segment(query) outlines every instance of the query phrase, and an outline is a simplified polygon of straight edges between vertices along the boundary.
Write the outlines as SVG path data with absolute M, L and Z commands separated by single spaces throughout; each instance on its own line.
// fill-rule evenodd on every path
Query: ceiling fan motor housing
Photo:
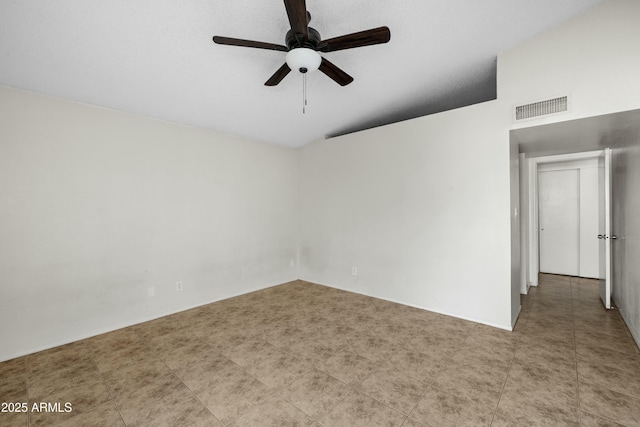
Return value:
M 303 36 L 299 34 L 297 35 L 291 30 L 287 31 L 285 38 L 285 42 L 289 50 L 302 47 L 311 49 L 316 50 L 318 45 L 322 40 L 320 35 L 318 31 L 308 26 L 308 37 L 305 41 Z

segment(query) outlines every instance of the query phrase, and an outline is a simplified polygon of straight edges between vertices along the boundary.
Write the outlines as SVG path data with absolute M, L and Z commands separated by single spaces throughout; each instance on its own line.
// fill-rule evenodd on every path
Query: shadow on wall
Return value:
M 369 117 L 365 120 L 354 125 L 340 129 L 326 136 L 327 138 L 331 138 L 365 130 L 386 125 L 442 112 L 488 101 L 497 99 L 497 89 L 496 76 L 497 62 L 495 58 L 484 72 L 479 72 L 475 80 L 469 83 L 453 87 L 443 89 L 440 95 L 429 94 L 429 96 L 422 96 L 423 91 L 418 88 L 415 93 L 420 94 L 414 99 L 410 99 L 402 105 L 390 107 L 387 111 L 383 111 L 376 117 Z

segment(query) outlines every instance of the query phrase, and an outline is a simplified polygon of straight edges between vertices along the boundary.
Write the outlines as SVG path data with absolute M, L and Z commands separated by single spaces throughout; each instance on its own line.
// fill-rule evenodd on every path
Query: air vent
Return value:
M 515 107 L 515 119 L 516 121 L 529 119 L 558 113 L 568 111 L 568 97 L 565 96 L 555 98 L 518 106 Z

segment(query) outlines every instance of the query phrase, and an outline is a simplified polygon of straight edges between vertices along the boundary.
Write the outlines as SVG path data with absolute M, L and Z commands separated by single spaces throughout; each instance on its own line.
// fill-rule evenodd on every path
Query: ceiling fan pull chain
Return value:
M 306 112 L 307 99 L 306 90 L 306 73 L 302 73 L 303 81 L 303 114 L 307 113 Z

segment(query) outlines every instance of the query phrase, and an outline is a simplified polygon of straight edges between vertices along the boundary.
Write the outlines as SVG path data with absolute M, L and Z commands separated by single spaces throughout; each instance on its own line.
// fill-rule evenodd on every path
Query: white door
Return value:
M 611 279 L 611 172 L 611 151 L 607 147 L 598 159 L 599 175 L 599 233 L 597 237 L 599 240 L 599 262 L 600 296 L 606 309 L 611 309 L 611 290 L 612 286 Z
M 579 237 L 580 230 L 579 223 L 580 201 L 579 197 L 580 191 L 579 186 L 580 180 L 579 169 L 569 169 L 567 170 L 543 171 L 538 172 L 539 208 L 539 232 L 540 272 L 575 276 L 579 275 Z

